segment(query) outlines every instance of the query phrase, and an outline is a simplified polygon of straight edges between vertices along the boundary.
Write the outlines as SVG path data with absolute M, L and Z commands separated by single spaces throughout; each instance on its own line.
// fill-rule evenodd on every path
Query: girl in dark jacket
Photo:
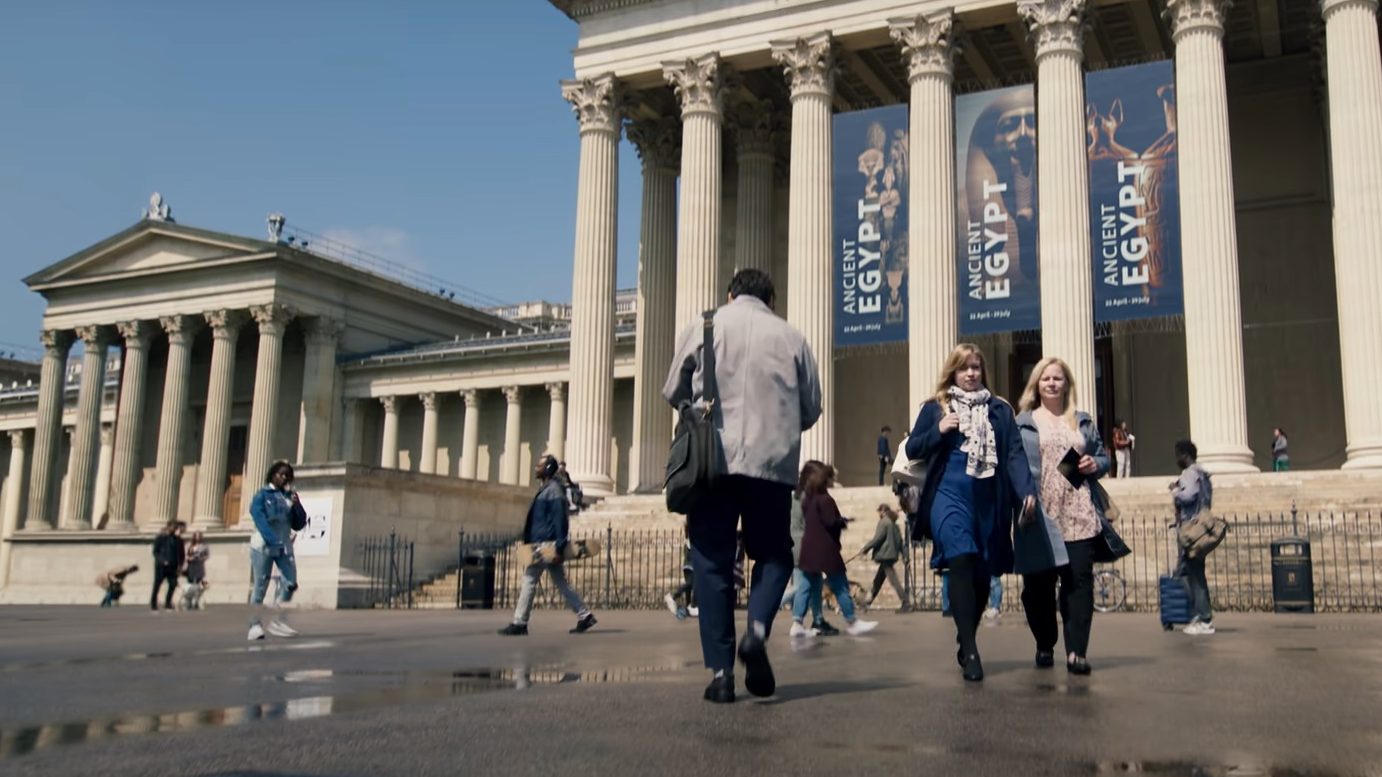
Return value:
M 976 641 L 982 602 L 987 600 L 991 577 L 1013 571 L 1012 522 L 1014 513 L 1021 511 L 1021 521 L 1029 520 L 1037 500 L 1011 406 L 989 393 L 983 353 L 973 344 L 959 344 L 943 366 L 935 396 L 923 404 L 905 448 L 909 458 L 928 462 L 914 535 L 933 537 L 932 567 L 948 572 L 951 606 L 957 632 L 957 660 L 967 681 L 981 681 L 984 676 Z
M 848 520 L 840 515 L 837 505 L 827 491 L 835 476 L 834 468 L 813 459 L 805 464 L 800 475 L 798 489 L 805 521 L 805 527 L 799 559 L 799 567 L 805 575 L 810 591 L 808 597 L 798 597 L 793 610 L 794 625 L 800 626 L 804 617 L 808 598 L 818 598 L 822 574 L 834 593 L 842 615 L 847 623 L 846 632 L 855 636 L 867 633 L 877 627 L 877 622 L 857 619 L 845 571 L 845 564 L 840 551 L 840 535 Z

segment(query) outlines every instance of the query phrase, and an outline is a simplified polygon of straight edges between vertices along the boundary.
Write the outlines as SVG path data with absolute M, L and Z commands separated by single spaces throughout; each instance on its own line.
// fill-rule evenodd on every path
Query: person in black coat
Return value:
M 913 535 L 933 538 L 932 567 L 948 573 L 951 605 L 957 632 L 957 659 L 968 682 L 984 679 L 976 638 L 983 602 L 987 601 L 991 577 L 1013 571 L 1012 521 L 1016 512 L 1024 522 L 1030 520 L 1037 496 L 1010 404 L 988 392 L 984 354 L 971 343 L 956 346 L 942 369 L 935 396 L 923 404 L 906 445 L 908 458 L 928 462 L 917 515 L 911 516 L 915 527 Z
M 173 610 L 173 598 L 185 560 L 185 551 L 182 534 L 186 527 L 186 523 L 179 521 L 169 521 L 163 530 L 155 538 L 152 551 L 154 562 L 154 581 L 150 601 L 151 610 L 157 611 L 159 592 L 164 581 L 168 582 L 163 609 Z
M 812 459 L 803 466 L 797 492 L 801 501 L 805 524 L 798 564 L 804 574 L 810 590 L 807 597 L 799 597 L 793 612 L 794 624 L 801 625 L 808 599 L 819 600 L 822 575 L 833 591 L 841 613 L 847 623 L 846 632 L 852 636 L 864 635 L 878 626 L 877 622 L 857 619 L 846 573 L 846 563 L 842 557 L 840 537 L 848 521 L 839 511 L 836 503 L 827 491 L 835 476 L 835 468 Z

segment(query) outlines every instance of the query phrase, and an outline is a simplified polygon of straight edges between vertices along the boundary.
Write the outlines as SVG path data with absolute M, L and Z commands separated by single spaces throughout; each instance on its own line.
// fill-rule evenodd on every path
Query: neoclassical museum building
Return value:
M 0 601 L 67 600 L 48 583 L 62 559 L 79 559 L 80 584 L 170 518 L 242 544 L 245 504 L 271 461 L 282 457 L 346 481 L 395 472 L 394 493 L 477 484 L 456 499 L 520 500 L 534 459 L 548 449 L 565 458 L 574 477 L 595 497 L 659 490 L 672 426 L 661 392 L 677 330 L 722 301 L 734 270 L 767 269 L 778 284 L 777 311 L 804 332 L 821 365 L 826 414 L 805 436 L 802 455 L 836 462 L 843 484 L 872 484 L 878 428 L 890 424 L 896 445 L 956 341 L 975 340 L 989 355 L 991 389 L 1015 401 L 1033 365 L 1046 354 L 1064 357 L 1077 376 L 1080 404 L 1107 426 L 1122 418 L 1137 436 L 1136 475 L 1172 474 L 1171 443 L 1193 437 L 1209 470 L 1228 476 L 1271 469 L 1272 428 L 1288 430 L 1294 470 L 1382 470 L 1382 182 L 1382 74 L 1375 0 L 648 0 L 551 0 L 580 30 L 571 74 L 554 73 L 553 99 L 569 100 L 580 139 L 571 304 L 475 305 L 297 232 L 273 215 L 265 238 L 212 232 L 172 221 L 157 201 L 143 221 L 24 279 L 44 300 L 41 373 L 0 390 L 1 547 Z M 615 289 L 617 202 L 641 196 L 637 289 Z M 1155 287 L 1131 300 L 1169 299 L 1157 315 L 1104 315 L 1102 286 L 1123 277 Z M 1167 75 L 1141 92 L 1110 101 L 1094 94 L 1098 75 L 1148 65 Z M 983 282 L 984 271 L 1029 300 L 1008 313 L 970 313 Z M 901 124 L 870 126 L 839 164 L 851 114 L 899 106 Z M 642 161 L 642 192 L 617 192 L 618 146 L 627 139 Z M 1131 180 L 1106 207 L 1090 178 L 1098 168 Z M 966 105 L 988 92 L 992 109 L 971 123 Z M 868 310 L 882 323 L 842 328 L 842 319 Z M 895 338 L 857 339 L 856 334 L 900 326 Z M 1178 178 L 1167 177 L 1164 149 L 1175 147 Z M 1135 121 L 1155 122 L 1155 132 L 1135 142 Z M 366 503 L 337 495 L 326 510 Z M 973 147 L 986 149 L 988 168 L 975 168 Z

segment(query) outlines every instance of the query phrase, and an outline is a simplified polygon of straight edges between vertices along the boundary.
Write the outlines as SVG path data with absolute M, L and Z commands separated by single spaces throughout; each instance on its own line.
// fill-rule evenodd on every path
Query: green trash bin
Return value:
M 1271 543 L 1272 583 L 1275 612 L 1297 612 L 1314 613 L 1313 571 L 1310 542 L 1306 538 L 1290 537 L 1275 540 Z

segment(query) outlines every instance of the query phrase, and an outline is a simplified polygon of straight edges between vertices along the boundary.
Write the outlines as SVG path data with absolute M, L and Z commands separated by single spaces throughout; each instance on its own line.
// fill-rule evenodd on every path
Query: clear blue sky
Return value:
M 179 223 L 257 237 L 264 237 L 266 213 L 282 211 L 291 223 L 332 236 L 507 301 L 541 298 L 569 301 L 579 137 L 576 120 L 560 94 L 558 80 L 571 77 L 577 26 L 544 0 L 415 0 L 393 3 L 350 0 L 234 3 L 62 2 L 5 3 L 0 9 L 0 239 L 0 350 L 4 343 L 35 347 L 44 302 L 19 279 L 133 224 L 153 191 L 161 191 Z M 625 140 L 620 159 L 619 286 L 635 284 L 640 174 L 636 156 Z

